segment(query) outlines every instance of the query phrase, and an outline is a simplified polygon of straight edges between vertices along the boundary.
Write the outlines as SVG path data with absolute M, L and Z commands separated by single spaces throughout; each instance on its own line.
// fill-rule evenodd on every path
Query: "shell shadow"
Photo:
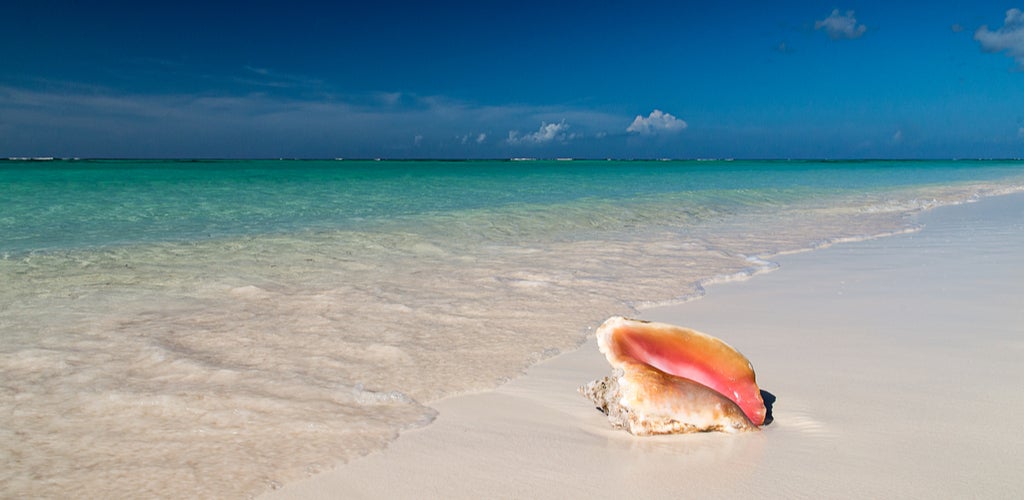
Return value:
M 765 405 L 766 411 L 765 419 L 763 425 L 765 426 L 770 425 L 774 421 L 773 414 L 773 406 L 777 399 L 776 396 L 769 392 L 764 390 L 760 390 L 760 394 Z

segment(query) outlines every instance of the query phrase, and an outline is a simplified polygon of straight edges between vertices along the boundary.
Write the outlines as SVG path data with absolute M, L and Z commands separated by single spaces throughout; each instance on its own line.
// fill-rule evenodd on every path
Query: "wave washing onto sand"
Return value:
M 411 216 L 374 231 L 339 230 L 22 254 L 0 260 L 0 280 L 13 285 L 0 290 L 0 324 L 5 340 L 0 357 L 2 458 L 7 467 L 0 475 L 6 497 L 249 497 L 384 447 L 403 430 L 428 424 L 436 416 L 429 403 L 453 395 L 492 388 L 540 360 L 577 347 L 591 328 L 610 315 L 633 313 L 637 307 L 698 296 L 709 282 L 748 277 L 771 268 L 771 255 L 910 230 L 908 213 L 1024 187 L 973 184 L 865 194 L 713 204 L 657 196 L 626 207 L 589 199 L 555 207 L 520 206 Z

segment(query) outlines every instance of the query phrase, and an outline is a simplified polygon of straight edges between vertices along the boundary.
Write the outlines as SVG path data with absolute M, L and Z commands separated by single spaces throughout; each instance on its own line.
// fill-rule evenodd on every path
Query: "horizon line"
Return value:
M 400 157 L 396 158 L 376 157 L 244 157 L 217 156 L 177 157 L 120 157 L 116 156 L 78 157 L 23 156 L 0 157 L 1 162 L 41 162 L 58 161 L 62 162 L 85 161 L 170 161 L 191 162 L 214 161 L 325 161 L 348 162 L 426 162 L 430 161 L 449 162 L 492 161 L 501 162 L 526 162 L 619 161 L 680 162 L 727 162 L 738 161 L 811 162 L 934 161 L 1020 161 L 1024 159 L 1019 157 L 981 157 L 975 158 L 953 157 L 843 157 L 836 158 L 818 157 L 693 157 L 681 158 L 659 157 L 475 157 Z

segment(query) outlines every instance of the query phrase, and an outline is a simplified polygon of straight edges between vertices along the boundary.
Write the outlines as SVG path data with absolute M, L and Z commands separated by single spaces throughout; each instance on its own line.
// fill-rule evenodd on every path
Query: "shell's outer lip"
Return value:
M 621 317 L 611 317 L 596 332 L 599 348 L 614 368 L 623 368 L 628 364 L 638 363 L 648 365 L 668 374 L 688 379 L 710 388 L 735 403 L 755 425 L 763 425 L 766 411 L 752 367 L 747 358 L 726 343 L 712 336 L 693 330 L 667 324 L 634 320 Z

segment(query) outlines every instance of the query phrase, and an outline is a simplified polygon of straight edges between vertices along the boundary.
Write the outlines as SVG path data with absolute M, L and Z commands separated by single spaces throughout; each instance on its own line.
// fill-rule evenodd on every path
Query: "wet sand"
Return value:
M 1019 498 L 1024 496 L 1024 481 L 1019 476 L 1024 429 L 1014 418 L 1024 409 L 1024 274 L 1024 195 L 1009 195 L 922 213 L 923 231 L 775 258 L 781 269 L 746 281 L 714 285 L 702 300 L 644 311 L 642 318 L 685 325 L 720 337 L 744 353 L 754 365 L 761 388 L 774 395 L 774 422 L 755 433 L 682 435 L 639 438 L 609 427 L 607 419 L 576 393 L 576 387 L 611 371 L 591 338 L 580 349 L 543 362 L 497 390 L 445 399 L 432 405 L 440 413 L 435 423 L 404 433 L 386 449 L 300 482 L 290 483 L 262 498 L 557 498 L 576 497 L 801 498 L 904 497 L 927 498 Z

